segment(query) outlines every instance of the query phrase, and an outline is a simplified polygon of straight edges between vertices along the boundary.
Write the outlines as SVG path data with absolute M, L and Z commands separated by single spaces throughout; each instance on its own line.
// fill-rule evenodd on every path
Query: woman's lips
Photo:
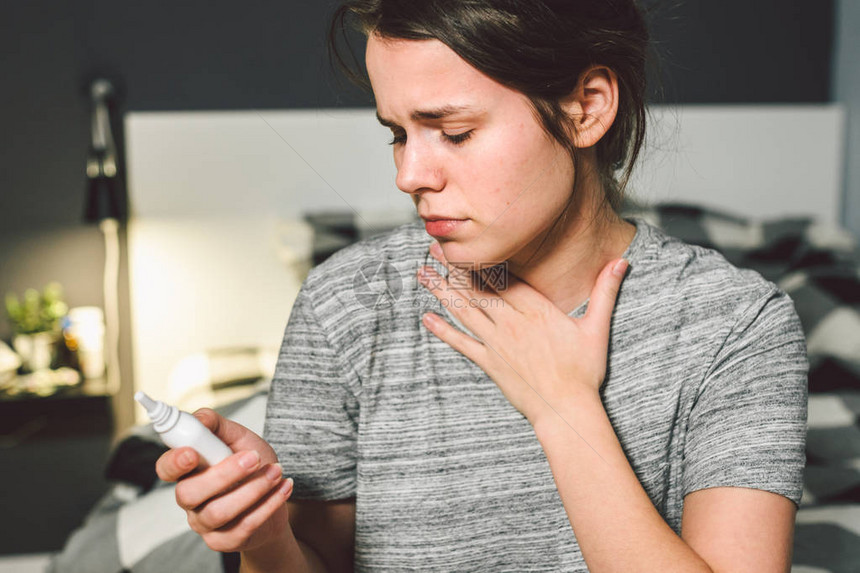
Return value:
M 429 220 L 425 221 L 425 229 L 428 234 L 435 237 L 443 237 L 451 234 L 468 221 L 467 219 L 440 219 L 436 220 Z

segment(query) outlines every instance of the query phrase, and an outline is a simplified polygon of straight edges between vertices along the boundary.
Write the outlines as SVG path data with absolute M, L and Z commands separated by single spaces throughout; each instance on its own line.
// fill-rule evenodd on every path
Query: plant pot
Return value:
M 23 367 L 33 372 L 49 369 L 54 359 L 56 344 L 58 338 L 56 334 L 51 332 L 42 332 L 33 334 L 22 334 L 16 335 L 13 339 L 13 346 L 15 350 L 21 358 Z

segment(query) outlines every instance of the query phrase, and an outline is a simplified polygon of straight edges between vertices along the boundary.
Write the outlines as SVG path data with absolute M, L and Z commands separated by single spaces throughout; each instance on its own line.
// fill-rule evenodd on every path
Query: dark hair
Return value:
M 643 143 L 645 131 L 646 64 L 649 36 L 643 15 L 634 0 L 349 0 L 334 12 L 328 39 L 329 52 L 351 79 L 366 87 L 368 81 L 346 63 L 337 46 L 337 36 L 347 32 L 347 17 L 354 16 L 365 35 L 375 33 L 384 38 L 413 40 L 436 39 L 444 43 L 473 67 L 502 84 L 527 95 L 546 132 L 567 149 L 576 167 L 576 152 L 570 137 L 571 122 L 559 103 L 576 88 L 583 72 L 595 65 L 608 67 L 617 75 L 619 86 L 619 107 L 614 123 L 596 145 L 598 169 L 606 200 L 616 212 L 620 208 L 624 191 Z M 350 50 L 354 64 L 358 62 Z

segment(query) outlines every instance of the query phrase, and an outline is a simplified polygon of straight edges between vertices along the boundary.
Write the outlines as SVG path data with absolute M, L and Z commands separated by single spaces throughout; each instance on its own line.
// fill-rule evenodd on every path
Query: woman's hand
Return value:
M 199 534 L 211 549 L 222 552 L 247 551 L 281 539 L 289 527 L 287 501 L 292 492 L 292 480 L 284 480 L 275 452 L 264 440 L 240 424 L 228 420 L 209 409 L 201 409 L 193 414 L 236 453 L 214 466 L 197 471 L 200 459 L 196 451 L 187 447 L 172 449 L 162 455 L 156 463 L 156 471 L 160 479 L 169 482 L 176 482 L 176 502 L 186 511 L 190 527 Z
M 451 289 L 447 280 L 429 267 L 419 270 L 418 280 L 436 296 L 462 324 L 477 336 L 479 341 L 460 331 L 433 313 L 424 314 L 424 323 L 432 333 L 481 367 L 497 384 L 511 403 L 534 425 L 538 418 L 556 412 L 557 408 L 585 393 L 596 394 L 605 378 L 610 322 L 618 291 L 627 268 L 627 260 L 617 259 L 612 261 L 601 271 L 593 288 L 585 317 L 570 318 L 539 292 L 509 273 L 506 289 L 480 288 L 473 284 Z M 431 254 L 451 271 L 463 273 L 446 262 L 439 243 L 432 243 Z M 422 276 L 424 269 L 430 272 Z

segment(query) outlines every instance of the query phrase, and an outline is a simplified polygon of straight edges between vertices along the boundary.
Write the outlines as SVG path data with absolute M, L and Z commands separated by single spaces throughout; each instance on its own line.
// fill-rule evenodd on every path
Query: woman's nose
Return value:
M 404 192 L 412 194 L 422 191 L 438 191 L 444 187 L 444 179 L 442 167 L 436 160 L 432 149 L 413 138 L 405 142 L 398 161 L 396 183 L 397 187 Z

